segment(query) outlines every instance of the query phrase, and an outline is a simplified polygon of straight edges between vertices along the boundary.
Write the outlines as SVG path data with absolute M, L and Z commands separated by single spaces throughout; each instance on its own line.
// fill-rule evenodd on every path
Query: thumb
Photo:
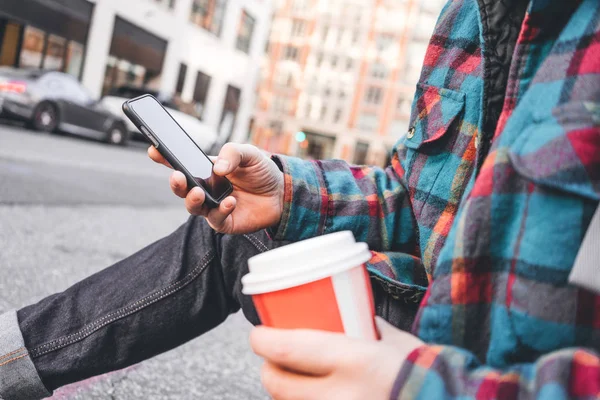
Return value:
M 415 336 L 407 332 L 405 332 L 395 327 L 380 317 L 378 315 L 375 319 L 377 329 L 378 329 L 382 342 L 386 342 L 392 345 L 405 347 L 410 346 L 418 347 L 424 343 L 421 340 Z
M 228 143 L 223 146 L 215 163 L 214 171 L 217 175 L 224 176 L 233 172 L 237 168 L 252 165 L 258 163 L 263 156 L 259 149 L 251 145 L 245 144 Z
M 376 315 L 375 320 L 376 326 L 380 336 L 381 340 L 389 339 L 394 337 L 399 330 L 382 318 Z

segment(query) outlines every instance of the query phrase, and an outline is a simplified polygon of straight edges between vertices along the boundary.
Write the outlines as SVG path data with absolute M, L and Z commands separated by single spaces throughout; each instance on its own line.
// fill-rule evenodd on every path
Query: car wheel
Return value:
M 122 145 L 122 146 L 126 145 L 129 139 L 129 135 L 125 126 L 117 123 L 112 125 L 110 129 L 108 130 L 106 138 L 106 142 L 111 144 L 118 145 Z
M 35 130 L 46 132 L 52 132 L 56 130 L 58 126 L 59 122 L 59 117 L 57 108 L 53 104 L 46 102 L 39 104 L 35 109 L 33 115 L 32 125 Z

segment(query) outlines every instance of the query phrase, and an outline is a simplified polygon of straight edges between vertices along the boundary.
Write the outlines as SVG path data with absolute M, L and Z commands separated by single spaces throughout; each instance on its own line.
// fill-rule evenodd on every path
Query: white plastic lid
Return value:
M 243 293 L 249 295 L 265 293 L 286 289 L 322 279 L 361 265 L 371 259 L 371 254 L 366 243 L 357 243 L 351 231 L 343 231 L 310 239 L 272 250 L 249 259 L 249 273 L 242 278 Z

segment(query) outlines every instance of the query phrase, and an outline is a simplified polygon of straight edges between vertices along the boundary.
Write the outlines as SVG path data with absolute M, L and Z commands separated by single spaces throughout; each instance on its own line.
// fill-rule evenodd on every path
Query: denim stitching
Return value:
M 426 293 L 416 288 L 409 288 L 411 287 L 404 288 L 397 285 L 394 285 L 387 281 L 375 275 L 371 275 L 371 278 L 378 282 L 382 287 L 386 293 L 396 300 L 401 300 L 408 304 L 410 302 L 415 303 L 419 303 Z
M 268 247 L 257 238 L 253 236 L 249 235 L 244 235 L 247 239 L 251 241 L 252 243 L 259 251 L 264 252 L 269 250 Z
M 0 363 L 0 367 L 4 366 L 15 361 L 16 361 L 20 359 L 28 356 L 28 354 L 24 354 L 9 360 L 2 363 Z
M 20 352 L 26 350 L 24 349 L 26 348 L 22 347 L 16 350 L 6 354 L 2 356 L 0 356 L 0 362 Z
M 269 250 L 267 246 L 258 239 L 250 235 L 244 234 L 243 236 L 251 242 L 261 253 Z
M 107 315 L 100 319 L 88 325 L 78 332 L 52 341 L 37 347 L 31 351 L 31 357 L 34 358 L 44 355 L 84 339 L 93 333 L 115 321 L 131 315 L 142 309 L 163 299 L 180 290 L 189 284 L 201 273 L 214 257 L 214 253 L 211 251 L 204 257 L 196 268 L 181 280 L 174 283 L 123 308 Z

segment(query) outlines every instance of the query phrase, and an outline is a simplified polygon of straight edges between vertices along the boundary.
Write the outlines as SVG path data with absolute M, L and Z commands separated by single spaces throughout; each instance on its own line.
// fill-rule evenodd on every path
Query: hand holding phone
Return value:
M 233 234 L 240 234 L 253 232 L 279 224 L 282 215 L 284 182 L 283 174 L 272 160 L 252 145 L 227 143 L 221 150 L 213 170 L 214 175 L 218 177 L 227 177 L 232 187 L 232 192 L 227 196 L 216 206 L 209 207 L 205 201 L 207 197 L 203 189 L 193 182 L 189 184 L 189 178 L 182 172 L 174 172 L 171 178 L 171 189 L 176 195 L 185 199 L 186 207 L 191 214 L 204 216 L 213 229 L 219 232 Z M 175 167 L 165 155 L 164 147 L 160 152 L 162 143 L 158 143 L 158 148 L 150 146 L 149 155 L 154 161 L 170 167 Z
M 213 164 L 209 158 L 198 146 L 160 103 L 157 99 L 150 95 L 146 95 L 126 101 L 123 105 L 123 109 L 126 115 L 147 138 L 151 141 L 154 146 L 173 167 L 184 174 L 190 187 L 199 186 L 204 190 L 206 198 L 205 203 L 210 207 L 217 207 L 221 201 L 231 193 L 233 189 L 231 184 L 226 178 L 213 173 Z

